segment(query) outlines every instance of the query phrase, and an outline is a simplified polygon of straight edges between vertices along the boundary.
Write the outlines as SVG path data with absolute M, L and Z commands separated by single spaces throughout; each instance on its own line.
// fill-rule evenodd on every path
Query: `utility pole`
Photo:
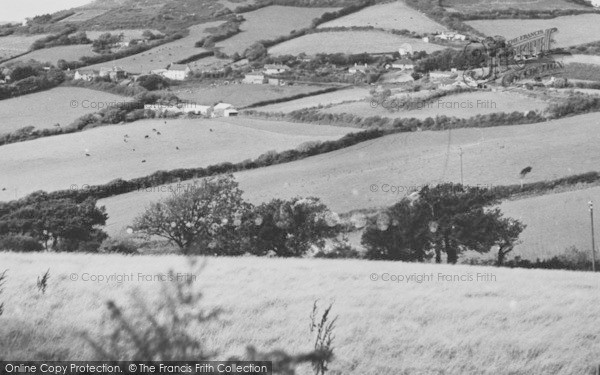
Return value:
M 592 269 L 594 273 L 595 271 L 595 247 L 594 226 L 593 205 L 593 201 L 589 201 L 588 203 L 589 207 L 591 223 L 591 230 L 592 250 Z
M 465 186 L 464 185 L 463 176 L 463 152 L 462 147 L 459 147 L 460 153 L 460 167 L 461 185 Z

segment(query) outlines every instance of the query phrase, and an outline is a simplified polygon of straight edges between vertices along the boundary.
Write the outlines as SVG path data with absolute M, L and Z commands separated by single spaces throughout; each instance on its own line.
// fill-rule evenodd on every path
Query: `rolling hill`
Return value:
M 160 170 L 207 166 L 227 161 L 238 162 L 248 158 L 255 158 L 271 149 L 281 151 L 294 148 L 307 141 L 338 139 L 353 129 L 348 128 L 260 121 L 261 120 L 235 119 L 204 120 L 200 119 L 158 119 L 139 121 L 123 125 L 104 126 L 81 132 L 44 138 L 7 145 L 0 147 L 0 157 L 3 161 L 0 167 L 1 181 L 0 202 L 23 196 L 37 190 L 81 189 L 85 185 L 102 184 L 118 178 L 127 179 L 144 176 Z
M 412 190 L 426 184 L 448 181 L 460 182 L 460 163 L 459 146 L 463 148 L 464 184 L 486 186 L 519 184 L 519 171 L 529 165 L 533 169 L 524 182 L 540 181 L 597 170 L 600 160 L 600 153 L 597 146 L 600 136 L 600 114 L 596 113 L 530 125 L 506 126 L 477 129 L 458 129 L 450 131 L 427 131 L 392 135 L 358 144 L 348 148 L 290 163 L 238 173 L 236 177 L 249 200 L 256 203 L 276 198 L 288 198 L 296 196 L 319 196 L 331 209 L 340 213 L 352 210 L 381 207 L 394 204 Z M 147 204 L 165 196 L 158 190 L 153 192 L 135 192 L 101 200 L 99 204 L 106 205 L 109 216 L 108 229 L 110 233 L 117 233 L 137 216 Z M 392 193 L 392 186 L 397 187 Z

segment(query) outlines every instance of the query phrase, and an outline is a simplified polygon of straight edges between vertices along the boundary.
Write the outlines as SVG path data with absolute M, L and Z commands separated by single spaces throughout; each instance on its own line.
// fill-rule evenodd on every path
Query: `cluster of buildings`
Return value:
M 286 72 L 290 70 L 289 66 L 278 64 L 266 64 L 262 70 L 257 70 L 246 74 L 242 82 L 246 84 L 260 84 L 281 85 L 285 83 L 281 78 L 273 77 Z
M 77 69 L 72 79 L 77 80 L 92 81 L 97 78 L 108 78 L 112 81 L 117 82 L 127 78 L 129 75 L 126 71 L 119 67 L 107 68 L 102 67 L 98 70 L 90 69 Z M 189 65 L 177 64 L 172 64 L 166 69 L 159 69 L 151 71 L 150 73 L 159 75 L 172 80 L 182 81 L 186 79 L 191 75 L 192 71 Z
M 213 118 L 218 117 L 233 117 L 238 115 L 238 112 L 232 104 L 226 103 L 219 103 L 213 106 L 201 105 L 193 103 L 182 103 L 175 105 L 153 104 L 144 105 L 144 109 L 153 111 L 161 115 L 168 113 L 177 114 L 195 114 Z
M 427 36 L 422 38 L 422 40 L 426 43 L 428 43 L 433 39 L 448 41 L 465 41 L 467 38 L 467 36 L 463 34 L 456 33 L 450 32 L 440 32 L 433 34 L 433 36 Z
M 128 77 L 128 73 L 120 67 L 106 68 L 103 67 L 98 70 L 90 69 L 79 69 L 75 71 L 73 78 L 75 80 L 93 81 L 96 78 L 108 78 L 112 81 L 119 81 Z

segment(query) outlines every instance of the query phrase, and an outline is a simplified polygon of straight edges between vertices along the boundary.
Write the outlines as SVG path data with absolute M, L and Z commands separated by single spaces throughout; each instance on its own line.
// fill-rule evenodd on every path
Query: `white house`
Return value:
M 218 104 L 214 106 L 213 110 L 212 117 L 229 117 L 233 111 L 237 112 L 232 104 L 226 103 L 218 103 Z
M 79 80 L 90 81 L 95 80 L 93 79 L 100 76 L 100 75 L 99 71 L 95 70 L 87 69 L 79 69 L 81 70 L 76 70 L 76 71 L 73 77 L 74 80 Z
M 436 39 L 449 40 L 459 40 L 463 41 L 466 40 L 466 36 L 462 34 L 454 33 L 450 33 L 443 32 L 434 36 Z
M 238 111 L 236 109 L 230 108 L 224 110 L 224 117 L 231 117 L 238 116 Z
M 263 84 L 265 81 L 265 75 L 260 72 L 252 72 L 247 74 L 246 73 L 245 77 L 242 82 L 246 84 Z
M 183 103 L 178 105 L 178 107 L 180 107 L 184 113 L 190 113 L 203 115 L 207 116 L 210 114 L 212 106 L 202 105 L 201 105 L 194 103 Z
M 189 65 L 177 64 L 172 63 L 167 70 L 162 73 L 163 76 L 169 79 L 182 81 L 188 78 L 191 72 Z
M 427 43 L 431 42 L 430 41 L 429 37 L 423 37 L 422 40 L 423 42 Z
M 264 67 L 264 73 L 268 75 L 274 75 L 286 72 L 287 71 L 291 69 L 288 66 L 279 64 L 266 64 Z

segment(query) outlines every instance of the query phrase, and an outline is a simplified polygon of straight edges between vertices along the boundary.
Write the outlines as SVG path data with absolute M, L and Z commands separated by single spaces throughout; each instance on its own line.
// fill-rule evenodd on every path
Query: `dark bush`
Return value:
M 108 253 L 131 254 L 138 254 L 138 249 L 136 243 L 133 241 L 128 239 L 112 238 L 106 238 L 98 248 L 98 252 L 103 253 Z
M 42 244 L 35 239 L 29 236 L 21 235 L 7 235 L 0 238 L 0 250 L 11 250 L 17 252 L 34 252 L 43 250 Z

